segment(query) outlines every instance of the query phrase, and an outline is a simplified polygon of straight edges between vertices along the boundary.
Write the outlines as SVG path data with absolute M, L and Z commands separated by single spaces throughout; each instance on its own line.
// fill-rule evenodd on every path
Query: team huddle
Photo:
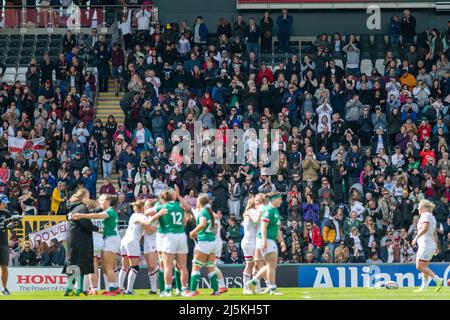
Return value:
M 118 230 L 118 216 L 115 209 L 117 198 L 107 194 L 99 196 L 98 203 L 89 199 L 89 192 L 85 189 L 80 189 L 71 198 L 69 204 L 70 209 L 67 241 L 67 257 L 63 272 L 69 276 L 65 296 L 98 295 L 99 277 L 96 271 L 100 265 L 104 275 L 106 291 L 101 294 L 108 296 L 114 296 L 118 294 L 137 294 L 132 290 L 140 267 L 142 239 L 144 257 L 147 264 L 150 287 L 149 294 L 157 294 L 159 289 L 160 297 L 169 297 L 173 295 L 173 282 L 176 288 L 175 292 L 177 296 L 192 297 L 199 294 L 198 290 L 202 267 L 206 269 L 212 291 L 211 295 L 220 295 L 228 290 L 221 272 L 217 265 L 222 249 L 222 241 L 220 235 L 220 216 L 212 210 L 211 201 L 207 194 L 199 194 L 194 208 L 181 197 L 177 189 L 166 189 L 160 194 L 159 199 L 143 200 L 133 203 L 133 213 L 130 218 L 127 230 L 121 240 Z M 276 285 L 276 272 L 278 257 L 277 239 L 282 253 L 287 249 L 280 228 L 280 217 L 278 209 L 283 201 L 280 193 L 258 194 L 249 200 L 243 215 L 244 236 L 241 243 L 246 265 L 243 273 L 244 285 L 243 294 L 267 293 L 273 295 L 280 295 Z M 436 221 L 432 213 L 435 204 L 423 199 L 419 204 L 419 214 L 418 233 L 412 244 L 418 246 L 416 266 L 423 275 L 420 291 L 426 290 L 431 280 L 435 281 L 438 291 L 442 288 L 443 280 L 427 267 L 436 250 Z M 195 227 L 188 235 L 195 242 L 190 279 L 187 266 L 188 246 L 188 236 L 185 230 L 188 220 L 195 221 Z M 121 269 L 117 268 L 117 258 L 121 255 Z M 261 280 L 265 280 L 265 287 L 261 288 Z M 127 288 L 123 287 L 127 279 Z
M 69 276 L 65 296 L 94 295 L 98 294 L 99 276 L 96 271 L 101 265 L 107 290 L 102 295 L 113 296 L 120 294 L 135 294 L 133 288 L 140 267 L 142 239 L 144 257 L 147 264 L 150 287 L 149 294 L 157 294 L 159 289 L 161 298 L 173 296 L 173 284 L 175 284 L 175 295 L 190 297 L 200 294 L 198 290 L 202 267 L 206 269 L 212 291 L 211 295 L 220 295 L 228 291 L 222 274 L 217 264 L 222 248 L 222 240 L 220 234 L 220 216 L 212 210 L 211 201 L 207 194 L 200 194 L 194 207 L 181 197 L 177 189 L 165 189 L 157 199 L 143 200 L 133 203 L 133 213 L 129 219 L 127 230 L 121 240 L 118 230 L 118 216 L 115 208 L 117 201 L 116 197 L 105 194 L 100 196 L 97 203 L 89 199 L 89 192 L 85 189 L 80 189 L 71 197 L 67 241 L 67 260 L 63 272 Z M 243 215 L 244 236 L 241 243 L 246 263 L 243 275 L 244 283 L 244 294 L 266 293 L 279 295 L 276 284 L 276 270 L 278 258 L 278 247 L 276 241 L 279 240 L 283 253 L 286 249 L 280 229 L 280 218 L 278 209 L 282 203 L 281 194 L 259 194 L 250 199 Z M 195 243 L 190 280 L 187 267 L 188 245 L 188 235 Z M 195 221 L 195 228 L 187 235 L 185 228 L 189 220 Z M 121 269 L 117 268 L 117 255 L 121 255 Z M 261 288 L 261 280 L 265 280 L 265 288 Z

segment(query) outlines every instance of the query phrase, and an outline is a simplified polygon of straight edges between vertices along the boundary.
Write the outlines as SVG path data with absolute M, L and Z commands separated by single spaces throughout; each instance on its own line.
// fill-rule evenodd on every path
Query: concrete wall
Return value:
M 381 11 L 381 24 L 382 30 L 368 30 L 366 26 L 366 20 L 368 16 L 364 10 L 316 10 L 290 11 L 294 18 L 294 25 L 293 27 L 294 35 L 301 36 L 305 36 L 316 35 L 323 32 L 332 33 L 338 31 L 344 34 L 355 32 L 359 34 L 364 33 L 372 34 L 381 33 L 386 33 L 390 17 L 394 14 L 402 14 L 401 10 L 395 11 L 386 9 Z M 239 12 L 236 8 L 236 2 L 233 0 L 156 0 L 155 2 L 159 7 L 160 18 L 164 22 L 177 22 L 186 18 L 191 25 L 197 15 L 202 15 L 208 27 L 210 32 L 215 32 L 217 23 L 220 17 L 226 17 L 229 21 L 235 19 Z M 448 13 L 438 13 L 434 10 L 421 10 L 417 9 L 412 11 L 417 20 L 417 31 L 421 31 L 435 27 L 441 30 L 445 29 L 450 16 Z M 262 15 L 263 11 L 241 11 L 246 21 L 251 17 L 256 17 L 258 22 Z M 279 11 L 273 11 L 272 15 L 274 19 L 279 15 Z

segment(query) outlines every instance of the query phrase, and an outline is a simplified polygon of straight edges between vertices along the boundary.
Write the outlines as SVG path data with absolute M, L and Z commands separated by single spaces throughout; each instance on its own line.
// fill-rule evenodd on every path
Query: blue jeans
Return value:
M 288 35 L 279 35 L 278 38 L 278 49 L 279 49 L 285 52 L 287 51 L 289 44 L 289 40 L 290 36 Z
M 252 42 L 248 42 L 247 45 L 247 55 L 251 54 L 250 53 L 250 52 L 254 52 L 256 56 L 258 56 L 259 48 L 259 46 L 257 42 L 256 43 Z
M 98 171 L 99 161 L 98 159 L 96 160 L 88 160 L 90 170 L 92 171 L 90 172 L 94 172 L 97 173 Z
M 113 161 L 108 162 L 104 161 L 102 161 L 103 175 L 104 178 L 109 177 L 112 175 L 113 167 Z

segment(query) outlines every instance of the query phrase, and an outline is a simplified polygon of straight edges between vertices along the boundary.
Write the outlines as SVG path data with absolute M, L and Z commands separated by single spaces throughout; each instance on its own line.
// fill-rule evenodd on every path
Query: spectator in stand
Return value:
M 36 255 L 34 251 L 33 250 L 32 245 L 30 241 L 25 241 L 23 244 L 22 249 L 19 256 L 19 262 L 20 266 L 36 266 Z
M 49 251 L 50 253 L 50 262 L 52 266 L 63 266 L 65 261 L 66 251 L 63 245 L 55 238 L 51 240 L 50 245 Z
M 281 15 L 276 19 L 276 23 L 278 27 L 278 39 L 279 49 L 284 52 L 286 52 L 287 51 L 290 39 L 292 26 L 293 24 L 293 17 L 289 15 L 287 9 L 283 9 Z
M 402 19 L 402 23 L 401 25 L 402 29 L 401 35 L 402 33 L 402 40 L 403 44 L 412 43 L 414 43 L 414 39 L 416 35 L 416 21 L 415 17 L 411 15 L 411 11 L 409 9 L 405 9 L 403 12 L 404 15 Z

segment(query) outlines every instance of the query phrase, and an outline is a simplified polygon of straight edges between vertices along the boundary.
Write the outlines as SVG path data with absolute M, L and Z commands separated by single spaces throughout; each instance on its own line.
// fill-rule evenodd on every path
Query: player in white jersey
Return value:
M 252 272 L 255 264 L 254 260 L 254 256 L 256 248 L 256 235 L 258 230 L 259 224 L 259 220 L 261 212 L 256 209 L 256 202 L 255 198 L 250 198 L 248 202 L 247 206 L 243 214 L 243 220 L 242 224 L 244 228 L 244 236 L 241 242 L 242 252 L 243 250 L 245 261 L 245 268 L 243 272 L 243 284 L 247 283 L 248 281 L 252 279 Z M 244 286 L 244 294 L 251 294 L 251 291 Z
M 139 268 L 141 253 L 140 244 L 143 234 L 145 226 L 150 224 L 149 219 L 143 214 L 145 201 L 143 199 L 132 204 L 133 210 L 134 212 L 129 219 L 128 226 L 124 236 L 121 241 L 120 249 L 122 258 L 122 267 L 119 273 L 119 287 L 124 294 L 135 294 L 133 290 L 134 284 Z M 128 273 L 128 281 L 126 291 L 124 288 L 124 284 L 127 273 Z
M 256 239 L 255 242 L 255 249 L 253 257 L 254 262 L 253 266 L 252 275 L 253 278 L 257 274 L 259 270 L 265 266 L 265 259 L 263 254 L 260 250 L 256 248 Z M 254 196 L 255 202 L 255 207 L 260 217 L 264 208 L 268 204 L 268 200 L 264 194 L 260 193 Z M 262 277 L 265 281 L 266 287 L 264 290 L 261 290 L 261 286 L 259 280 L 257 283 L 256 291 L 264 293 L 270 288 L 270 284 L 267 277 Z M 258 220 L 257 233 L 260 228 L 260 224 Z
M 94 254 L 93 259 L 94 269 L 95 273 L 89 275 L 90 288 L 89 295 L 96 295 L 99 285 L 99 280 L 102 273 L 100 268 L 101 256 L 101 251 L 103 247 L 104 240 L 102 234 L 98 232 L 93 232 L 93 242 Z M 100 229 L 102 228 L 102 220 L 98 219 L 95 219 L 90 221 Z
M 432 271 L 429 267 L 430 260 L 432 259 L 436 252 L 437 233 L 436 232 L 436 220 L 432 213 L 435 206 L 433 203 L 423 198 L 419 203 L 418 209 L 420 217 L 417 227 L 418 229 L 418 235 L 413 239 L 412 244 L 415 247 L 417 243 L 418 249 L 416 259 L 416 267 L 422 274 L 422 283 L 420 288 L 414 292 L 420 292 L 426 290 L 432 279 L 436 284 L 436 293 L 443 287 L 443 280 Z
M 144 227 L 144 257 L 147 264 L 148 270 L 148 274 L 150 282 L 150 289 L 149 294 L 156 294 L 158 286 L 157 282 L 158 280 L 158 250 L 156 240 L 157 232 L 157 223 Z M 151 210 L 154 206 L 156 202 L 155 200 L 146 200 L 144 207 L 144 214 L 151 216 L 155 214 L 154 210 Z

